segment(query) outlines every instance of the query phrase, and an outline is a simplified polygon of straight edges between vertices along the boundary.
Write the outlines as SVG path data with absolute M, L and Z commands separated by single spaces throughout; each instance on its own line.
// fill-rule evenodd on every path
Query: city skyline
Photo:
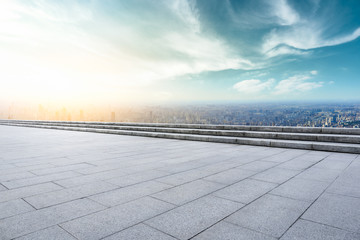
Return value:
M 2 67 L 0 74 L 1 83 L 0 100 L 4 106 L 29 103 L 36 105 L 42 103 L 65 106 L 91 104 L 119 104 L 189 102 L 236 101 L 240 102 L 304 100 L 311 101 L 360 101 L 360 83 L 359 79 L 360 49 L 360 1 L 331 1 L 311 0 L 298 2 L 290 0 L 268 1 L 203 1 L 199 0 L 147 1 L 99 1 L 3 0 L 0 12 L 0 60 Z
M 231 125 L 285 126 L 309 127 L 354 128 L 360 128 L 360 103 L 305 103 L 283 102 L 281 103 L 259 103 L 237 104 L 233 103 L 221 104 L 191 104 L 178 105 L 170 104 L 166 105 L 132 106 L 82 106 L 82 108 L 76 108 L 58 107 L 42 105 L 25 107 L 13 104 L 5 111 L 0 110 L 0 119 L 5 119 L 55 121 L 105 122 L 114 122 L 161 123 L 210 124 Z

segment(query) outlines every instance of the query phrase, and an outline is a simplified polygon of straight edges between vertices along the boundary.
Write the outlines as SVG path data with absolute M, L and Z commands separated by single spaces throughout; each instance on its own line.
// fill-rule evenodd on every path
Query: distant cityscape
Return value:
M 62 107 L 60 108 L 47 107 L 40 104 L 32 107 L 21 107 L 14 104 L 10 105 L 7 109 L 0 109 L 0 119 L 53 120 L 60 121 L 95 121 L 118 122 L 136 122 L 159 123 L 177 123 L 200 124 L 250 125 L 275 126 L 294 126 L 315 127 L 356 128 L 360 128 L 360 104 L 259 104 L 234 104 L 190 105 L 131 107 L 90 107 L 79 109 Z

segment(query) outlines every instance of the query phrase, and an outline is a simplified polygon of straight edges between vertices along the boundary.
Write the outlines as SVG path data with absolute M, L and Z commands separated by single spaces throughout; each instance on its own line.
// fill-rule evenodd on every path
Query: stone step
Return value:
M 138 126 L 124 126 L 99 124 L 85 123 L 72 124 L 66 123 L 37 123 L 33 125 L 51 126 L 74 127 L 78 127 L 119 130 L 136 131 L 154 132 L 173 133 L 180 134 L 203 135 L 220 136 L 235 137 L 258 138 L 274 139 L 287 140 L 310 141 L 328 142 L 341 143 L 347 143 L 360 144 L 360 135 L 352 135 L 330 134 L 301 133 L 272 132 L 249 131 L 237 130 L 224 130 L 202 129 L 180 128 L 157 127 L 153 127 L 147 126 L 148 127 Z
M 200 129 L 223 130 L 236 130 L 249 131 L 272 132 L 299 133 L 329 134 L 356 135 L 360 135 L 360 129 L 352 128 L 339 128 L 317 127 L 299 127 L 277 126 L 259 126 L 237 125 L 222 125 L 200 124 L 180 124 L 158 123 L 137 123 L 115 122 L 91 122 L 69 121 L 51 121 L 9 120 L 0 120 L 0 123 L 12 122 L 23 123 L 42 124 L 46 123 L 51 124 L 84 124 L 101 125 L 124 126 L 149 127 L 181 128 Z
M 136 131 L 120 130 L 108 129 L 94 128 L 59 126 L 52 125 L 52 126 L 37 124 L 8 123 L 7 125 L 52 129 L 64 130 L 79 131 L 99 133 L 110 134 L 129 135 L 133 136 L 152 137 L 173 139 L 184 140 L 201 141 L 222 143 L 226 143 L 261 146 L 273 147 L 288 148 L 313 150 L 330 151 L 334 152 L 353 153 L 360 154 L 360 144 L 338 143 L 311 141 L 280 140 L 276 139 L 258 138 L 234 137 L 218 136 L 206 135 L 190 134 L 168 133 L 156 132 Z

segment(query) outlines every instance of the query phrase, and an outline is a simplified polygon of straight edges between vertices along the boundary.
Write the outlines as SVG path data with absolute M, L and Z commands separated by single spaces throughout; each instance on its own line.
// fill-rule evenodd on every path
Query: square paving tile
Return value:
M 286 169 L 278 167 L 274 167 L 263 172 L 257 174 L 251 177 L 251 178 L 268 182 L 277 183 L 279 184 L 284 182 L 288 180 L 296 175 L 302 171 L 287 169 Z
M 44 183 L 36 185 L 30 186 L 15 189 L 3 191 L 0 194 L 0 202 L 4 202 L 15 199 L 22 198 L 34 195 L 53 191 L 63 189 L 63 188 L 53 183 Z
M 36 210 L 33 207 L 23 200 L 21 199 L 15 199 L 17 200 L 13 200 L 6 202 L 0 203 L 0 219 L 1 219 L 28 212 Z
M 159 182 L 151 181 L 141 183 L 123 188 L 117 189 L 103 193 L 98 194 L 90 197 L 89 198 L 104 205 L 109 206 L 113 206 L 125 203 L 133 200 L 153 194 L 162 191 L 171 187 L 170 185 L 164 184 Z
M 314 167 L 319 168 L 328 169 L 339 170 L 343 170 L 348 167 L 352 160 L 348 159 L 337 159 L 327 158 L 314 165 Z
M 360 232 L 360 198 L 357 198 L 334 194 L 325 193 L 308 209 L 302 217 L 304 219 L 321 223 L 342 229 L 356 232 Z
M 5 239 L 10 239 L 28 234 L 66 221 L 86 215 L 95 212 L 99 211 L 105 208 L 105 207 L 92 201 L 85 199 L 82 199 L 43 209 L 41 210 L 33 211 L 18 215 L 4 219 L 0 221 L 0 230 L 1 236 Z
M 100 239 L 121 231 L 125 229 L 173 208 L 173 205 L 152 198 L 146 197 L 131 202 L 114 207 L 92 214 L 61 224 L 62 227 L 78 239 L 90 240 Z
M 151 180 L 165 176 L 169 175 L 169 173 L 155 170 L 150 170 L 142 172 L 141 172 L 129 175 L 125 177 L 119 177 L 106 180 L 108 182 L 119 186 L 124 187 Z
M 192 182 L 162 191 L 152 195 L 154 197 L 161 200 L 177 205 L 183 205 L 183 204 L 203 196 L 211 193 L 219 189 L 224 187 L 225 185 L 213 182 L 202 180 L 197 180 Z
M 314 166 L 308 169 L 307 169 L 298 175 L 297 177 L 300 178 L 312 180 L 323 181 L 332 183 L 330 182 L 332 182 L 340 175 L 342 171 L 337 169 L 328 169 L 318 168 Z
M 355 197 L 360 198 L 360 185 L 356 182 L 357 183 L 346 181 L 345 181 L 341 178 L 337 180 L 326 190 L 326 192 L 349 196 L 351 197 Z
M 195 169 L 183 172 L 177 173 L 171 175 L 156 179 L 156 181 L 175 186 L 180 185 L 196 180 L 200 179 L 207 176 L 212 175 L 212 173 L 210 173 L 207 171 L 200 168 L 201 169 Z
M 275 240 L 276 238 L 259 233 L 246 228 L 241 227 L 233 224 L 222 221 L 221 222 L 215 225 L 201 233 L 192 239 L 197 240 L 209 240 L 207 239 L 216 240 L 242 240 L 240 239 L 249 240 Z
M 272 194 L 299 200 L 307 201 L 312 202 L 322 194 L 326 188 L 327 186 L 328 188 L 329 183 L 320 181 L 310 180 L 298 178 L 294 178 L 284 183 L 276 188 L 270 192 Z
M 31 233 L 22 237 L 16 238 L 16 240 L 50 240 L 48 239 L 55 240 L 76 240 L 76 238 L 72 236 L 67 232 L 58 226 L 55 226 L 48 228 Z
M 146 221 L 147 224 L 166 233 L 179 239 L 189 239 L 237 210 L 243 206 L 243 204 L 234 202 L 227 200 L 209 196 L 207 196 L 194 201 L 176 208 L 170 211 Z
M 300 219 L 286 232 L 284 236 L 279 239 L 284 240 L 321 240 L 325 239 L 328 240 L 332 240 L 345 239 L 349 232 L 336 228 L 317 223 L 312 222 Z
M 305 202 L 277 196 L 269 195 L 265 195 L 241 209 L 229 217 L 225 219 L 225 221 L 268 235 L 275 237 L 280 237 L 301 215 L 305 211 L 309 204 Z
M 90 196 L 96 194 L 109 191 L 118 188 L 117 186 L 109 183 L 99 181 L 97 182 L 90 183 L 72 188 L 64 189 L 47 193 L 44 193 L 29 197 L 23 198 L 33 206 L 38 209 L 51 206 L 62 203 Z
M 103 240 L 117 240 L 121 239 L 132 240 L 175 240 L 177 239 L 160 231 L 150 227 L 144 224 L 139 224 L 132 227 L 126 229 L 120 232 L 114 234 L 108 237 L 103 238 Z
M 239 202 L 246 204 L 252 201 L 268 192 L 277 186 L 279 185 L 276 185 L 278 184 L 261 181 L 250 179 L 246 179 L 244 180 L 239 182 L 220 190 L 212 194 L 215 196 Z
M 248 170 L 237 168 L 233 169 L 232 169 L 215 174 L 204 178 L 206 180 L 215 182 L 229 185 L 230 184 L 234 184 L 232 183 L 238 182 L 255 174 L 256 172 Z
M 271 168 L 279 164 L 280 163 L 275 162 L 263 161 L 258 160 L 260 161 L 255 161 L 250 163 L 239 166 L 239 168 L 253 171 L 258 172 L 263 171 L 267 169 Z

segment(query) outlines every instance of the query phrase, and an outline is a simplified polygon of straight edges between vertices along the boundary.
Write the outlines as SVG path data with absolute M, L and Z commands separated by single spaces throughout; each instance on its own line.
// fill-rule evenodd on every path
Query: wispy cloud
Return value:
M 281 0 L 279 1 L 270 1 L 273 6 L 272 13 L 276 15 L 279 20 L 278 25 L 287 25 L 284 27 L 277 27 L 272 29 L 269 33 L 264 36 L 264 41 L 262 45 L 263 53 L 269 57 L 287 54 L 301 55 L 304 54 L 304 50 L 307 50 L 342 44 L 355 40 L 360 36 L 360 27 L 356 28 L 352 31 L 343 34 L 339 29 L 333 33 L 330 38 L 326 33 L 333 24 L 331 20 L 325 20 L 320 17 L 315 17 L 316 15 L 309 14 L 305 15 L 305 14 L 299 15 L 287 2 L 287 0 Z M 318 9 L 319 1 L 312 1 L 308 3 L 315 9 Z M 330 3 L 328 8 L 334 8 Z M 335 9 L 330 9 L 331 11 L 335 11 Z
M 283 25 L 292 25 L 296 23 L 300 20 L 300 18 L 298 14 L 295 10 L 291 8 L 287 1 L 288 0 L 279 0 L 275 1 L 268 1 L 268 5 L 269 3 L 270 5 L 271 14 L 277 17 L 278 24 Z
M 265 81 L 262 81 L 258 79 L 254 79 L 244 80 L 237 83 L 232 87 L 240 93 L 247 94 L 256 94 L 261 93 L 269 95 L 287 95 L 292 93 L 301 92 L 306 92 L 323 86 L 325 82 L 314 81 L 312 80 L 313 76 L 317 74 L 317 70 L 312 70 L 314 71 L 310 71 L 310 74 L 296 75 L 290 77 L 286 79 L 281 80 L 277 82 L 275 79 L 269 79 Z
M 318 71 L 317 70 L 313 70 L 309 72 L 313 75 L 317 75 L 318 73 Z
M 294 26 L 289 29 L 275 29 L 265 36 L 265 40 L 262 47 L 264 53 L 271 57 L 282 54 L 286 54 L 290 53 L 297 54 L 302 53 L 302 50 L 306 50 L 329 46 L 333 46 L 349 42 L 354 40 L 360 36 L 360 27 L 353 32 L 342 36 L 337 36 L 327 39 L 322 35 L 327 26 L 320 26 L 316 23 L 306 22 L 305 23 Z M 296 49 L 294 50 L 280 51 L 276 50 L 280 47 L 282 49 L 284 45 L 289 49 Z
M 294 48 L 287 45 L 281 45 L 274 47 L 269 50 L 265 53 L 267 57 L 275 57 L 281 55 L 306 55 L 310 53 L 309 51 L 306 51 L 299 49 Z
M 249 94 L 258 93 L 270 89 L 274 82 L 274 79 L 270 79 L 266 81 L 262 81 L 257 79 L 250 79 L 248 80 L 244 80 L 237 83 L 233 86 L 233 88 L 242 93 Z
M 317 48 L 342 44 L 355 40 L 360 36 L 360 28 L 358 18 L 350 20 L 340 16 L 339 24 L 332 18 L 337 14 L 343 14 L 335 9 L 336 4 L 326 4 L 319 0 L 292 1 L 288 0 L 276 0 L 272 1 L 260 0 L 245 1 L 229 0 L 221 1 L 169 0 L 150 1 L 144 0 L 130 1 L 102 0 L 80 1 L 65 0 L 61 1 L 35 0 L 2 0 L 0 11 L 0 60 L 2 67 L 0 78 L 3 83 L 0 94 L 9 94 L 18 86 L 26 86 L 25 92 L 48 92 L 52 97 L 54 82 L 63 82 L 72 87 L 73 96 L 91 89 L 90 99 L 100 87 L 105 92 L 113 92 L 114 96 L 119 96 L 118 91 L 136 90 L 145 87 L 159 86 L 166 81 L 169 87 L 174 81 L 192 82 L 200 79 L 186 80 L 189 75 L 200 76 L 204 86 L 212 85 L 224 89 L 229 87 L 228 82 L 240 76 L 243 80 L 235 84 L 231 90 L 244 94 L 265 93 L 273 96 L 308 91 L 322 87 L 323 83 L 317 80 L 317 70 L 312 70 L 280 80 L 280 72 L 296 70 L 287 68 L 293 63 L 303 69 L 311 64 L 303 65 L 307 60 L 311 61 Z M 344 61 L 345 73 L 350 74 L 354 69 Z M 322 75 L 327 74 L 321 63 L 317 66 Z M 176 91 L 163 88 L 164 92 L 170 92 L 177 96 Z M 321 49 L 325 52 L 329 49 Z
M 280 81 L 276 86 L 273 93 L 276 95 L 280 95 L 287 94 L 295 92 L 302 92 L 309 91 L 313 89 L 318 88 L 323 86 L 323 82 L 308 81 L 312 78 L 308 75 L 296 75 Z
M 0 40 L 9 42 L 17 49 L 15 39 L 30 47 L 38 48 L 38 55 L 45 55 L 51 61 L 55 61 L 67 71 L 75 71 L 79 75 L 86 75 L 87 80 L 96 82 L 100 79 L 105 84 L 123 86 L 140 86 L 147 85 L 153 82 L 188 74 L 194 74 L 209 71 L 219 71 L 229 69 L 253 69 L 257 66 L 249 60 L 238 55 L 231 46 L 219 36 L 209 34 L 203 31 L 195 2 L 184 0 L 154 2 L 149 5 L 161 14 L 145 16 L 130 23 L 126 22 L 134 18 L 136 12 L 142 7 L 132 3 L 127 3 L 127 8 L 134 12 L 123 12 L 121 21 L 113 16 L 109 17 L 104 15 L 97 7 L 99 2 L 84 4 L 72 1 L 58 2 L 35 0 L 25 3 L 5 0 L 7 4 L 3 5 L 4 12 L 8 12 L 7 21 L 0 24 Z M 86 69 L 82 67 L 75 68 L 71 67 L 80 63 L 90 66 Z M 32 63 L 41 60 L 34 54 Z M 92 15 L 97 15 L 96 22 Z M 152 31 L 148 30 L 150 24 Z M 52 73 L 56 75 L 57 69 Z M 63 54 L 68 56 L 59 57 Z M 116 4 L 115 0 L 112 4 Z
M 188 24 L 188 25 L 194 32 L 199 33 L 200 31 L 201 24 L 198 18 L 198 12 L 196 8 L 195 2 L 191 1 L 183 0 L 176 0 L 172 1 L 165 1 L 165 3 L 169 5 L 170 9 L 183 21 Z

